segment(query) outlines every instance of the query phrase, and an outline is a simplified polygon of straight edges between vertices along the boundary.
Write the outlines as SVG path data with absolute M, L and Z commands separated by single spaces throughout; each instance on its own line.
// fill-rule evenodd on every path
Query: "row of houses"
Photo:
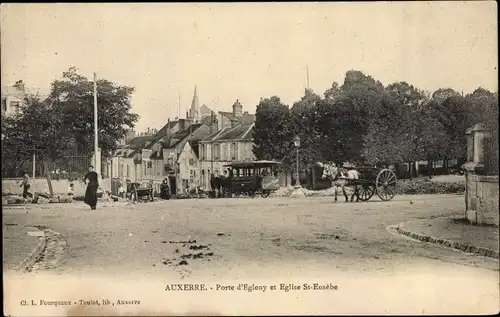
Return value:
M 211 173 L 223 173 L 224 165 L 233 161 L 248 160 L 253 159 L 253 131 L 255 116 L 244 111 L 241 103 L 237 99 L 232 107 L 232 112 L 221 112 L 216 113 L 204 105 L 198 108 L 198 99 L 195 88 L 193 99 L 191 106 L 184 119 L 169 120 L 156 134 L 138 136 L 119 146 L 112 158 L 103 164 L 103 177 L 111 177 L 116 183 L 133 182 L 152 182 L 158 191 L 161 182 L 167 178 L 172 192 L 179 193 L 200 186 L 208 188 Z

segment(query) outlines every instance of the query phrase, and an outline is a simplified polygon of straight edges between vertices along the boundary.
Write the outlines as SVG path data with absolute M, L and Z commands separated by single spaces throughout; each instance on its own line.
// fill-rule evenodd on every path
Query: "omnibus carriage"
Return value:
M 234 162 L 230 164 L 224 165 L 224 167 L 229 167 L 229 174 L 227 188 L 227 192 L 232 196 L 237 196 L 243 194 L 253 197 L 257 194 L 259 194 L 264 198 L 268 197 L 270 193 L 280 188 L 280 180 L 278 176 L 278 168 L 281 163 L 273 161 L 265 161 L 254 161 Z

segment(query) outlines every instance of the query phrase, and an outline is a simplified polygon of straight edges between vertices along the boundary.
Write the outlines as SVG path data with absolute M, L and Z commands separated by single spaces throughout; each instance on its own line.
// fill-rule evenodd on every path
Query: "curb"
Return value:
M 475 254 L 492 258 L 499 259 L 499 252 L 492 249 L 481 247 L 477 247 L 467 244 L 449 240 L 430 236 L 423 235 L 415 232 L 411 232 L 404 229 L 400 226 L 398 226 L 394 229 L 400 234 L 423 242 L 428 242 L 441 245 L 468 253 Z
M 42 235 L 44 236 L 39 237 L 39 241 L 37 245 L 29 255 L 22 261 L 20 263 L 15 269 L 16 271 L 25 272 L 32 266 L 34 265 L 37 260 L 43 252 L 46 246 L 46 238 L 45 234 Z M 43 233 L 45 233 L 43 231 L 37 228 L 27 227 L 39 231 Z

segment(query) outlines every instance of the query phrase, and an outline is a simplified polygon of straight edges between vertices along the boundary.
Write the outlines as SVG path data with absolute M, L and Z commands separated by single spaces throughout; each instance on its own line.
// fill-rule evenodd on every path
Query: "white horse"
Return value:
M 318 163 L 319 166 L 323 167 L 323 173 L 322 178 L 331 180 L 331 186 L 334 188 L 335 202 L 337 202 L 337 192 L 339 187 L 341 188 L 346 200 L 344 201 L 349 202 L 349 199 L 345 188 L 350 185 L 351 180 L 359 180 L 359 172 L 354 169 L 348 169 L 336 166 L 335 164 L 328 164 Z M 355 195 L 356 197 L 356 202 L 359 202 L 359 197 L 357 195 L 357 191 L 354 185 L 354 190 L 351 196 L 350 202 L 353 202 Z

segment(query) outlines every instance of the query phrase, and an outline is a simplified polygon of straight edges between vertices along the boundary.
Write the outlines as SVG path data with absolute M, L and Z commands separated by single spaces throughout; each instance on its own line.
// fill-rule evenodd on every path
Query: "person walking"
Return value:
M 84 201 L 85 203 L 91 207 L 91 210 L 96 210 L 97 200 L 97 192 L 99 184 L 98 183 L 98 175 L 94 170 L 93 165 L 89 166 L 89 172 L 85 175 L 84 180 L 84 181 L 87 185 Z
M 30 187 L 29 181 L 29 177 L 27 171 L 24 171 L 23 181 L 22 182 L 20 186 L 21 187 L 23 187 L 23 193 L 22 195 L 24 199 L 27 199 L 29 195 L 30 197 L 31 195 L 28 191 Z

